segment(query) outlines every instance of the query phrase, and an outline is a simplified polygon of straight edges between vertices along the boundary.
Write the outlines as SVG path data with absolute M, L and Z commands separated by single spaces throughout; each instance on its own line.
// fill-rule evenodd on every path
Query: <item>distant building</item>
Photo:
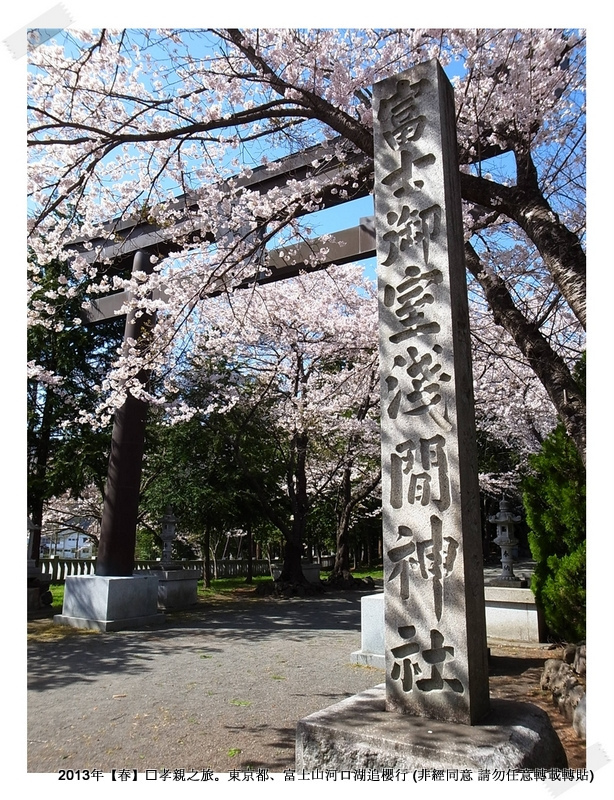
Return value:
M 92 558 L 94 555 L 94 543 L 92 539 L 83 533 L 67 529 L 65 530 L 60 530 L 56 533 L 48 534 L 43 533 L 41 536 L 40 553 L 42 557 L 79 558 Z

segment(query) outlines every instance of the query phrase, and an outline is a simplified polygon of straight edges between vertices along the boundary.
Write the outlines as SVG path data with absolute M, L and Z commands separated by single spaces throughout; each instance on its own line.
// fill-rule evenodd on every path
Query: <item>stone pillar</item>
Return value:
M 172 508 L 169 504 L 166 508 L 165 516 L 162 519 L 162 530 L 160 535 L 163 543 L 161 562 L 163 566 L 171 564 L 172 560 L 172 546 L 176 536 L 176 519 L 172 511 Z
M 374 85 L 375 214 L 377 239 L 380 328 L 383 524 L 386 649 L 386 709 L 451 722 L 474 724 L 489 711 L 487 656 L 472 376 L 462 217 L 452 88 L 437 61 L 431 61 Z
M 503 769 L 561 767 L 567 764 L 564 751 L 546 713 L 531 704 L 495 699 L 489 704 L 485 614 L 466 281 L 452 90 L 439 65 L 433 60 L 374 86 L 375 203 L 380 307 L 380 354 L 382 409 L 384 603 L 386 682 L 307 717 L 297 723 L 296 770 L 400 769 L 409 772 L 426 769 Z

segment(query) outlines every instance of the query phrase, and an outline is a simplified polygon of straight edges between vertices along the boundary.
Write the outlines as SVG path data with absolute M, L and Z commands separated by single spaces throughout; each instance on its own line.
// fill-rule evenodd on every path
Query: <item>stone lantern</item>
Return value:
M 516 524 L 521 521 L 521 517 L 512 514 L 510 502 L 504 498 L 500 501 L 498 513 L 488 518 L 488 521 L 496 525 L 497 535 L 493 542 L 501 548 L 501 557 L 502 571 L 500 577 L 490 582 L 490 585 L 506 587 L 521 587 L 526 586 L 526 580 L 516 577 L 513 570 L 513 549 L 518 542 L 514 535 L 514 529 Z
M 164 564 L 170 564 L 172 560 L 172 544 L 176 536 L 176 525 L 177 521 L 173 513 L 170 505 L 166 507 L 166 512 L 162 520 L 162 528 L 161 537 L 163 544 L 161 563 Z
M 37 565 L 32 553 L 33 541 L 33 536 L 35 531 L 40 531 L 40 527 L 33 524 L 29 516 L 27 519 L 28 537 L 27 566 L 27 608 L 28 612 L 34 612 L 43 607 L 50 607 L 52 604 L 52 595 L 50 591 L 51 577 L 43 575 L 41 567 Z

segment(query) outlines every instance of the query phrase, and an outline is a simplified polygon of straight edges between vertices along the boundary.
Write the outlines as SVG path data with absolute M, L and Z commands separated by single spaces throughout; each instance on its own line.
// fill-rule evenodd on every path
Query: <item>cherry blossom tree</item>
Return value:
M 68 491 L 48 499 L 44 506 L 43 527 L 46 535 L 52 536 L 69 530 L 81 534 L 97 546 L 100 534 L 100 522 L 102 514 L 102 493 L 99 487 L 92 483 L 79 490 L 77 497 Z
M 303 216 L 328 204 L 368 194 L 372 187 L 371 84 L 427 59 L 437 57 L 454 81 L 466 231 L 466 264 L 472 280 L 471 295 L 480 313 L 478 363 L 483 399 L 535 408 L 534 427 L 539 434 L 547 421 L 538 412 L 541 401 L 559 416 L 583 455 L 585 449 L 586 403 L 570 369 L 581 353 L 586 321 L 584 235 L 584 38 L 582 32 L 557 30 L 284 30 L 188 30 L 71 32 L 30 50 L 29 109 L 30 247 L 41 265 L 54 258 L 63 260 L 69 294 L 77 284 L 92 296 L 115 289 L 131 288 L 134 306 L 158 313 L 148 349 L 124 352 L 102 388 L 98 416 L 111 415 L 128 391 L 163 405 L 175 392 L 182 355 L 198 335 L 201 316 L 212 292 L 226 291 L 266 268 L 267 247 L 290 245 L 310 234 Z M 151 275 L 123 275 L 92 253 L 100 242 L 121 241 L 131 220 L 155 223 L 176 246 L 173 260 L 156 262 Z M 264 193 L 245 185 L 247 178 L 279 157 L 315 145 L 324 146 L 304 181 L 291 180 Z M 153 394 L 136 377 L 144 365 L 163 382 L 164 391 Z M 503 376 L 487 363 L 503 359 L 518 382 L 504 391 Z M 339 166 L 333 173 L 322 170 L 333 159 Z M 323 254 L 315 251 L 309 260 L 315 265 Z M 511 429 L 518 428 L 518 417 L 510 414 Z M 33 321 L 46 309 L 32 308 Z
M 37 324 L 30 326 L 27 337 L 29 376 L 27 385 L 28 511 L 32 531 L 31 552 L 34 558 L 38 557 L 41 531 L 53 520 L 63 520 L 67 528 L 71 525 L 70 520 L 87 517 L 78 506 L 85 497 L 89 508 L 93 490 L 102 501 L 108 457 L 108 430 L 91 430 L 89 425 L 77 425 L 74 420 L 80 411 L 93 410 L 97 403 L 97 395 L 103 375 L 111 368 L 122 333 L 121 321 L 113 319 L 93 330 L 87 330 L 82 326 L 73 327 L 75 318 L 79 322 L 81 299 L 78 293 L 67 298 L 68 283 L 61 263 L 52 260 L 43 267 L 34 262 L 29 265 L 32 293 L 31 303 L 36 312 Z M 65 514 L 57 515 L 58 506 L 64 508 Z
M 140 507 L 151 520 L 159 520 L 170 503 L 177 520 L 177 540 L 185 543 L 203 560 L 205 585 L 209 587 L 217 558 L 222 554 L 230 532 L 239 530 L 246 537 L 245 548 L 249 580 L 254 540 L 260 546 L 270 529 L 270 508 L 285 507 L 283 488 L 283 465 L 279 459 L 273 421 L 266 404 L 252 405 L 250 386 L 243 386 L 242 395 L 231 409 L 219 414 L 201 410 L 200 397 L 209 407 L 212 389 L 207 383 L 212 371 L 202 364 L 187 371 L 183 390 L 195 412 L 191 419 L 165 426 L 162 410 L 150 415 Z
M 265 408 L 269 426 L 265 435 L 275 443 L 276 463 L 281 464 L 286 506 L 270 502 L 259 480 L 242 461 L 240 436 L 236 442 L 236 455 L 249 489 L 260 501 L 261 509 L 284 536 L 284 560 L 280 583 L 304 584 L 301 564 L 310 510 L 315 498 L 338 487 L 341 495 L 336 536 L 339 554 L 337 572 L 349 572 L 348 534 L 353 511 L 370 495 L 379 482 L 379 392 L 377 342 L 377 309 L 374 286 L 366 279 L 360 266 L 350 265 L 259 287 L 210 300 L 201 310 L 199 331 L 195 335 L 185 381 L 195 384 L 202 379 L 212 385 L 211 363 L 224 363 L 225 379 L 208 396 L 209 403 L 216 401 L 223 407 L 240 398 L 244 429 L 253 415 Z

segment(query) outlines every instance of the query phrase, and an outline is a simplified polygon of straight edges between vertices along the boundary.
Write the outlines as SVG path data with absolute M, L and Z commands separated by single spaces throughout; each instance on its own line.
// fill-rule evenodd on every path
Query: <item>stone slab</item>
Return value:
M 326 770 L 389 769 L 412 771 L 419 769 L 506 769 L 567 767 L 567 761 L 563 747 L 545 712 L 531 704 L 505 700 L 491 700 L 490 712 L 481 723 L 472 726 L 411 716 L 385 710 L 385 685 L 381 684 L 298 721 L 296 740 L 296 771 Z
M 319 564 L 304 564 L 301 565 L 303 574 L 306 579 L 309 583 L 318 584 L 320 581 L 320 573 L 321 569 Z M 275 581 L 281 576 L 281 567 L 277 566 L 272 566 L 272 575 Z
M 489 640 L 535 643 L 544 642 L 544 625 L 541 613 L 537 606 L 533 592 L 529 589 L 511 588 L 498 588 L 486 585 L 485 590 L 485 606 L 487 635 Z M 350 657 L 352 663 L 381 668 L 385 668 L 384 623 L 384 592 L 361 597 L 361 649 L 352 653 Z
M 485 600 L 492 602 L 520 604 L 525 604 L 535 606 L 535 597 L 531 589 L 527 588 L 505 587 L 497 587 L 492 585 L 486 584 L 484 589 L 485 593 Z
M 544 625 L 542 615 L 536 603 L 534 593 L 529 588 L 501 588 L 492 586 L 485 586 L 485 599 L 487 634 L 488 638 L 537 643 L 544 640 Z
M 371 652 L 384 652 L 384 616 L 383 593 L 378 593 L 361 597 L 361 650 Z
M 107 631 L 131 629 L 164 622 L 164 614 L 158 612 L 158 580 L 157 576 L 141 574 L 129 577 L 117 577 L 92 575 L 70 576 L 66 578 L 62 614 L 54 616 L 54 623 L 74 627 Z
M 350 657 L 351 663 L 383 669 L 385 669 L 385 655 L 362 650 L 351 652 Z
M 385 628 L 384 617 L 384 594 L 380 592 L 361 597 L 361 650 L 351 653 L 351 661 L 358 664 L 376 667 L 385 669 L 385 649 L 384 632 Z
M 153 570 L 147 573 L 159 577 L 157 600 L 159 610 L 181 610 L 196 604 L 198 600 L 197 592 L 200 570 L 196 569 L 183 570 L 179 569 L 163 569 L 161 570 Z

